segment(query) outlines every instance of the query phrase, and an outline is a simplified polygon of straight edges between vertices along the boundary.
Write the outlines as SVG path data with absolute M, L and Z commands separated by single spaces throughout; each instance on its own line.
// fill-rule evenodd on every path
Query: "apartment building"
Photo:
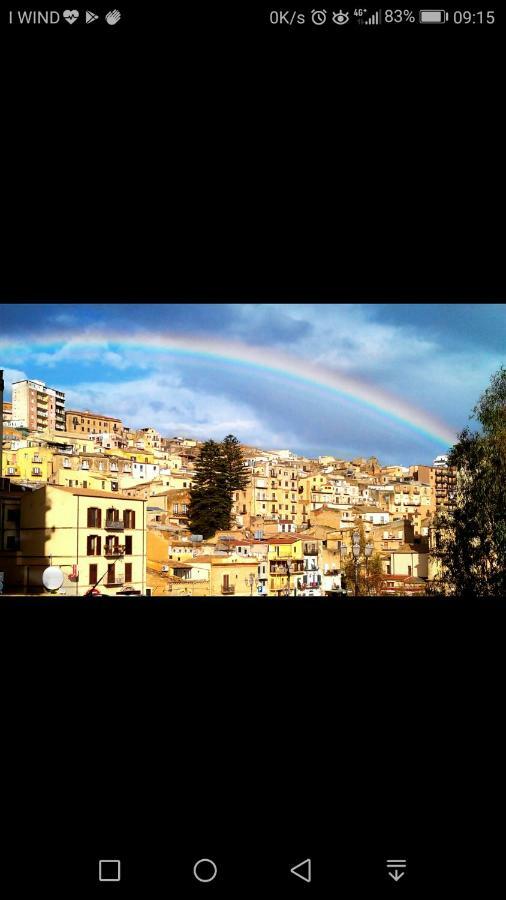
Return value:
M 295 595 L 297 591 L 297 581 L 304 576 L 304 564 L 303 541 L 301 535 L 282 535 L 268 538 L 268 564 L 269 578 L 266 593 L 280 597 L 284 595 Z
M 82 434 L 108 434 L 122 436 L 126 433 L 121 419 L 104 415 L 99 413 L 93 413 L 89 411 L 67 410 L 65 416 L 65 426 L 67 431 L 71 433 Z
M 431 484 L 435 502 L 435 511 L 438 512 L 448 511 L 454 508 L 456 503 L 457 487 L 457 472 L 456 467 L 445 465 L 432 466 L 430 474 Z
M 23 424 L 20 426 L 33 431 L 65 431 L 65 393 L 57 389 L 47 387 L 43 381 L 35 380 L 20 380 L 12 384 L 12 419 Z
M 234 494 L 232 513 L 240 527 L 252 527 L 252 523 L 268 519 L 274 521 L 284 520 L 300 525 L 302 521 L 302 511 L 299 501 L 299 477 L 295 467 L 283 466 L 272 466 L 266 463 L 252 467 L 251 480 L 245 491 L 239 491 Z
M 120 594 L 126 587 L 145 594 L 146 582 L 146 551 L 145 500 L 128 497 L 121 494 L 53 485 L 45 485 L 22 496 L 20 506 L 20 547 L 16 562 L 17 570 L 16 585 L 22 593 L 45 594 L 41 575 L 48 565 L 58 566 L 62 569 L 65 579 L 62 589 L 67 595 L 83 595 L 100 579 L 100 588 L 106 593 Z

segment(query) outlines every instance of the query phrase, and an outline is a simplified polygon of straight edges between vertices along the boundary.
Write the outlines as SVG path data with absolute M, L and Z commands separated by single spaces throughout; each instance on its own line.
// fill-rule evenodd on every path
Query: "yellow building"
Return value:
M 297 578 L 304 575 L 304 563 L 303 540 L 300 535 L 279 535 L 281 536 L 268 538 L 268 552 L 269 576 L 267 584 L 267 594 L 281 596 L 285 594 L 293 595 L 296 590 Z
M 244 559 L 234 555 L 227 557 L 206 555 L 197 557 L 193 561 L 195 566 L 202 567 L 207 565 L 209 573 L 210 589 L 210 596 L 228 596 L 232 595 L 241 596 L 256 595 L 256 581 L 258 574 L 258 562 L 256 558 Z
M 15 450 L 4 451 L 2 464 L 3 476 L 7 476 L 14 482 L 18 481 L 40 483 L 46 483 L 52 475 L 53 467 L 53 453 L 49 448 L 38 447 L 25 447 Z
M 42 573 L 48 565 L 61 566 L 65 578 L 62 589 L 66 594 L 83 595 L 101 578 L 100 589 L 109 594 L 116 594 L 127 588 L 146 593 L 146 556 L 145 501 L 114 493 L 50 485 L 46 485 L 22 496 L 20 507 L 20 548 L 16 558 L 17 577 L 14 584 L 24 593 L 46 594 L 42 581 Z
M 147 536 L 148 558 L 147 570 L 148 574 L 148 584 L 154 594 L 163 595 L 169 594 L 203 596 L 256 595 L 258 580 L 258 561 L 257 557 L 243 558 L 239 555 L 224 556 L 217 554 L 201 554 L 193 557 L 192 548 L 185 544 L 172 543 L 166 532 L 148 530 Z

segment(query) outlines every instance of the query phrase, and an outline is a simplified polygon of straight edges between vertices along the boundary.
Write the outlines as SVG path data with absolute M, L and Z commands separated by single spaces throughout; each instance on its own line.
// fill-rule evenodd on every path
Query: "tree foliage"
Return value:
M 228 530 L 230 526 L 234 490 L 245 490 L 249 480 L 248 472 L 244 464 L 238 440 L 233 435 L 229 435 L 220 443 L 213 440 L 206 441 L 203 445 L 195 466 L 195 480 L 190 492 L 189 521 L 191 532 L 201 534 L 206 539 L 213 536 L 219 530 Z
M 503 366 L 491 379 L 490 387 L 484 392 L 474 409 L 473 416 L 482 426 L 481 433 L 463 430 L 456 445 L 450 451 L 448 464 L 457 468 L 457 492 L 455 508 L 448 512 L 439 514 L 435 521 L 435 544 L 430 554 L 440 562 L 442 588 L 452 592 L 488 596 L 502 596 L 506 587 L 506 370 Z
M 369 559 L 366 568 L 365 561 L 365 557 L 363 553 L 359 559 L 360 564 L 358 570 L 358 592 L 360 595 L 375 594 L 380 594 L 383 578 L 383 574 L 381 556 L 377 553 L 373 553 Z M 355 567 L 354 556 L 348 559 L 344 565 L 347 588 L 355 592 Z

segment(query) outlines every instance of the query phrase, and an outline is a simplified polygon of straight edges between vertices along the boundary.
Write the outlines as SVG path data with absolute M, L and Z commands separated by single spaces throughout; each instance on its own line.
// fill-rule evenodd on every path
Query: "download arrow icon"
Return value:
M 401 877 L 406 873 L 402 872 L 399 873 L 397 869 L 395 869 L 394 873 L 390 872 L 387 873 L 392 877 L 392 878 L 395 882 L 399 881 Z

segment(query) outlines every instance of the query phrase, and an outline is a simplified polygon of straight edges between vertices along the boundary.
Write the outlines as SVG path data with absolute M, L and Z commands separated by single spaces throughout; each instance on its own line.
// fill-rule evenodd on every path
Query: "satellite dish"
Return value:
M 47 590 L 53 591 L 58 590 L 62 586 L 64 579 L 64 575 L 61 569 L 56 566 L 50 566 L 43 571 L 42 578 L 43 583 Z

